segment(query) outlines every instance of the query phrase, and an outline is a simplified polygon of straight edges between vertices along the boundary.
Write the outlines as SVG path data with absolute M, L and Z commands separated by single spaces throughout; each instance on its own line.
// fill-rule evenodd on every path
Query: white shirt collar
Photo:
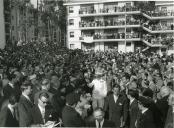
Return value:
M 100 122 L 100 128 L 102 128 L 103 127 L 104 119 Z M 99 123 L 96 119 L 95 123 L 96 121 L 96 128 L 99 128 Z
M 132 102 L 136 99 L 134 98 L 130 100 L 130 104 L 131 106 Z
M 142 114 L 143 114 L 149 109 L 147 108 L 143 110 L 142 109 Z
M 13 116 L 14 116 L 14 109 L 9 103 L 8 106 L 7 106 L 10 110 Z
M 14 83 L 13 85 L 10 81 L 8 84 L 13 88 L 14 88 Z
M 25 95 L 27 94 L 22 93 L 23 96 L 30 101 L 31 101 L 29 97 L 30 96 Z
M 44 112 L 45 114 L 45 108 L 41 107 L 38 103 L 38 107 L 41 113 Z

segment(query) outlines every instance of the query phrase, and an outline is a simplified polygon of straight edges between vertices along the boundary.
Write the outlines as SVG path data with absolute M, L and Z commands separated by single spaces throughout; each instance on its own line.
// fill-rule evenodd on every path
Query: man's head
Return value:
M 119 95 L 120 91 L 120 89 L 121 89 L 119 85 L 115 84 L 112 89 L 114 95 L 117 95 L 115 96 Z
M 172 106 L 174 106 L 174 92 L 170 94 L 168 98 L 168 104 Z
M 97 120 L 99 122 L 101 122 L 104 118 L 105 113 L 104 112 L 102 108 L 96 108 L 93 113 L 93 115 L 96 121 Z
M 47 79 L 43 79 L 41 85 L 42 90 L 47 90 L 47 92 L 50 88 L 50 81 Z
M 29 81 L 25 81 L 22 85 L 21 87 L 22 93 L 23 93 L 28 96 L 32 93 L 32 85 Z
M 129 90 L 128 93 L 128 98 L 131 99 L 135 99 L 133 98 L 138 99 L 139 93 L 138 95 L 139 92 L 135 90 Z
M 80 100 L 80 98 L 79 94 L 75 93 L 71 93 L 67 95 L 66 98 L 66 104 L 72 107 L 75 107 Z
M 168 96 L 169 95 L 171 90 L 170 89 L 168 86 L 164 86 L 160 89 L 160 93 L 162 97 Z
M 13 94 L 11 94 L 9 98 L 9 104 L 13 107 L 15 107 L 17 103 L 17 100 L 15 95 Z
M 49 99 L 49 95 L 45 92 L 41 92 L 43 93 L 40 93 L 38 100 L 39 107 L 40 106 L 43 108 L 45 108 L 47 104 Z
M 138 99 L 138 106 L 141 111 L 142 111 L 147 108 L 149 108 L 150 102 L 146 97 L 142 96 L 141 95 Z

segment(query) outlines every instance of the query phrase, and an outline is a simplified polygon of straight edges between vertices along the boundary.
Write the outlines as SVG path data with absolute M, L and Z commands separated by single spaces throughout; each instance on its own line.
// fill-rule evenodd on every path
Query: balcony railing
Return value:
M 161 17 L 174 16 L 174 11 L 163 11 L 162 10 L 153 12 L 147 11 L 141 11 L 144 13 L 152 17 Z
M 79 40 L 86 40 L 84 39 L 88 40 L 86 39 L 92 40 L 93 38 L 93 40 L 108 39 L 124 39 L 122 40 L 127 39 L 140 38 L 140 35 L 137 33 L 127 33 L 125 36 L 125 33 L 115 33 L 113 34 L 99 34 L 89 35 L 85 35 L 79 38 Z M 126 35 L 126 39 L 125 37 Z
M 145 25 L 143 26 L 151 30 L 152 31 L 157 31 L 170 30 L 174 30 L 174 25 L 173 24 L 169 25 L 163 25 L 157 24 L 159 25 Z
M 105 13 L 109 13 L 124 12 L 139 11 L 141 11 L 139 9 L 133 6 L 127 7 L 126 6 L 120 7 L 116 7 L 118 6 L 111 8 L 106 8 L 97 10 L 93 8 L 89 9 L 81 9 L 79 10 L 79 14 L 83 15 L 88 14 L 95 14 L 99 13 L 100 14 Z
M 79 23 L 79 26 L 83 28 L 84 27 L 100 27 L 115 26 L 124 26 L 125 25 L 125 21 L 99 21 L 85 22 L 83 22 L 83 21 Z M 126 25 L 140 25 L 140 21 L 128 21 L 130 22 L 126 22 Z

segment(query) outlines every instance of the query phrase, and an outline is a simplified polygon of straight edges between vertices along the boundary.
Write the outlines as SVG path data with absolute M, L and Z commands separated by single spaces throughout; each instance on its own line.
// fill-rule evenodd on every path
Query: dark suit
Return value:
M 30 125 L 31 123 L 31 110 L 33 106 L 33 103 L 27 99 L 27 98 L 22 95 L 21 96 L 18 104 L 19 118 L 19 126 L 22 127 L 26 127 Z
M 15 116 L 12 115 L 12 113 L 8 107 L 6 107 L 1 111 L 0 116 L 0 127 L 19 127 L 19 124 Z
M 113 122 L 114 122 L 116 127 L 120 127 L 121 123 L 121 119 L 123 118 L 123 122 L 127 122 L 128 114 L 128 102 L 127 98 L 124 94 L 120 95 L 119 96 L 116 102 L 115 104 L 115 102 L 113 94 L 110 94 L 112 95 L 107 96 L 105 102 L 104 110 L 107 111 L 108 107 L 109 109 L 109 120 Z
M 138 103 L 136 99 L 135 98 L 131 104 L 130 103 L 129 110 L 129 128 L 137 128 L 135 126 L 135 122 L 136 122 L 139 109 L 138 107 Z
M 152 112 L 149 110 L 148 110 L 142 114 L 142 112 L 139 112 L 137 122 L 137 128 L 156 128 L 153 116 Z
M 174 118 L 173 120 L 174 116 L 173 113 L 174 115 L 173 111 L 172 113 L 173 109 L 172 106 L 170 106 L 168 112 L 165 124 L 165 127 L 163 128 L 173 128 L 173 122 Z
M 104 128 L 107 127 L 105 128 L 115 127 L 115 126 L 114 122 L 108 120 L 104 120 L 102 127 L 103 128 Z M 96 125 L 96 121 L 92 121 L 94 122 L 89 122 L 87 123 L 87 127 L 98 127 Z
M 84 123 L 84 122 L 80 116 L 79 113 L 77 113 L 75 109 L 69 106 L 65 106 L 62 113 L 62 117 L 63 125 L 66 127 L 81 127 L 85 126 Z
M 32 123 L 30 124 L 44 124 L 44 121 L 42 117 L 40 109 L 39 109 L 38 105 L 35 105 L 31 110 Z M 52 111 L 46 107 L 45 110 L 45 115 L 44 120 L 45 118 L 45 124 L 48 120 L 49 122 L 49 120 L 52 116 Z
M 163 124 L 163 128 L 166 120 L 166 119 L 169 107 L 167 99 L 168 99 L 168 96 L 166 96 L 156 102 L 156 105 L 159 110 L 161 114 Z
M 18 86 L 19 85 L 14 85 L 14 88 L 12 88 L 9 84 L 7 85 L 3 88 L 3 93 L 5 98 L 10 98 L 8 97 L 12 94 L 16 94 L 15 95 L 17 99 L 18 102 L 21 94 L 21 92 Z

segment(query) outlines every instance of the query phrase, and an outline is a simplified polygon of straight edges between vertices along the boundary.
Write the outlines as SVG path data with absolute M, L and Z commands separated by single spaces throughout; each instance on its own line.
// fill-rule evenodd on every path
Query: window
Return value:
M 74 25 L 74 19 L 69 19 L 69 25 Z
M 131 46 L 131 42 L 127 42 L 126 45 L 127 46 Z
M 69 7 L 69 13 L 73 13 L 74 12 L 73 7 Z
M 74 32 L 70 32 L 70 38 L 74 37 Z
M 70 44 L 70 49 L 74 49 L 74 44 Z
M 163 12 L 167 12 L 167 7 L 161 7 L 161 11 Z

